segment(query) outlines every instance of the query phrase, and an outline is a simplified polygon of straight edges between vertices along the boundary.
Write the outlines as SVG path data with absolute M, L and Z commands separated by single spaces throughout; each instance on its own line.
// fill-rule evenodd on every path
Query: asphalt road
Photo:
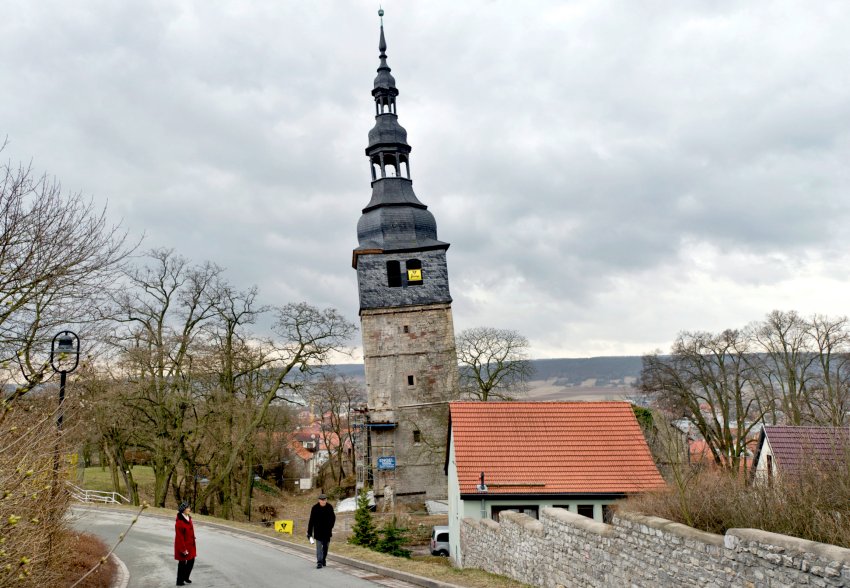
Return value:
M 381 576 L 371 572 L 328 560 L 328 567 L 319 570 L 315 569 L 315 558 L 290 549 L 237 533 L 196 523 L 195 528 L 198 555 L 191 577 L 194 588 L 239 588 L 243 587 L 278 588 L 282 586 L 328 588 L 372 588 L 379 586 L 406 588 L 414 585 Z M 129 588 L 150 588 L 176 585 L 176 562 L 173 557 L 174 521 L 142 515 L 115 553 L 128 567 L 130 574 Z M 133 516 L 131 513 L 74 509 L 72 513 L 72 525 L 75 529 L 95 534 L 111 546 L 126 529 Z

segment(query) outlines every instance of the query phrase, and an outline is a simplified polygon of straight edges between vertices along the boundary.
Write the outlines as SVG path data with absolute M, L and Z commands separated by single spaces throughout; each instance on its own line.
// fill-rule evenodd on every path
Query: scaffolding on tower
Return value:
M 356 487 L 358 491 L 363 487 L 375 489 L 377 495 L 387 486 L 395 488 L 396 457 L 395 453 L 394 432 L 397 425 L 395 422 L 379 422 L 371 420 L 371 413 L 367 407 L 354 408 L 350 418 L 355 435 Z

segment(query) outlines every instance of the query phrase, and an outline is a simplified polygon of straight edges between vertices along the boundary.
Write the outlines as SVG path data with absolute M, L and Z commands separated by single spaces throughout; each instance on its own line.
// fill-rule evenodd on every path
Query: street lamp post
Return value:
M 66 378 L 67 374 L 74 371 L 77 367 L 79 362 L 80 348 L 80 341 L 78 336 L 71 331 L 66 330 L 59 333 L 52 339 L 50 361 L 52 369 L 60 374 L 59 404 L 57 420 L 57 429 L 61 432 L 63 421 L 63 406 L 65 395 Z
M 50 361 L 52 369 L 60 374 L 59 403 L 57 414 L 57 435 L 54 453 L 52 496 L 56 497 L 60 458 L 60 439 L 63 421 L 65 390 L 67 373 L 73 372 L 77 367 L 79 362 L 80 346 L 79 336 L 72 332 L 67 330 L 59 333 L 52 339 Z
M 78 367 L 80 351 L 80 341 L 78 336 L 73 332 L 66 330 L 55 335 L 51 344 L 50 362 L 52 369 L 60 374 L 59 403 L 57 413 L 57 433 L 54 451 L 54 457 L 51 496 L 55 502 L 58 492 L 58 480 L 60 461 L 60 451 L 61 433 L 63 422 L 63 408 L 67 373 L 73 372 Z M 53 534 L 51 533 L 48 545 L 48 559 L 52 559 Z

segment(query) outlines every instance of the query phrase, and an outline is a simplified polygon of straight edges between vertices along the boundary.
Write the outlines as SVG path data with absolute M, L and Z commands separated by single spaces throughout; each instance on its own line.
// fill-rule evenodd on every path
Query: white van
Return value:
M 432 555 L 439 556 L 449 556 L 449 526 L 433 526 L 430 542 L 430 550 Z

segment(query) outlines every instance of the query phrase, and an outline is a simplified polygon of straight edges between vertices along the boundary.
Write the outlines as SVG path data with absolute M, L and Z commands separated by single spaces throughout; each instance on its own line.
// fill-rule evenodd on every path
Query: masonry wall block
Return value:
M 731 529 L 723 536 L 704 532 L 664 519 L 622 512 L 615 515 L 611 524 L 600 523 L 559 508 L 543 508 L 538 521 L 524 514 L 502 512 L 499 522 L 466 518 L 461 523 L 460 536 L 464 567 L 478 568 L 536 586 L 555 587 L 627 586 L 638 587 L 676 586 L 769 588 L 805 586 L 850 587 L 850 550 L 753 529 Z

